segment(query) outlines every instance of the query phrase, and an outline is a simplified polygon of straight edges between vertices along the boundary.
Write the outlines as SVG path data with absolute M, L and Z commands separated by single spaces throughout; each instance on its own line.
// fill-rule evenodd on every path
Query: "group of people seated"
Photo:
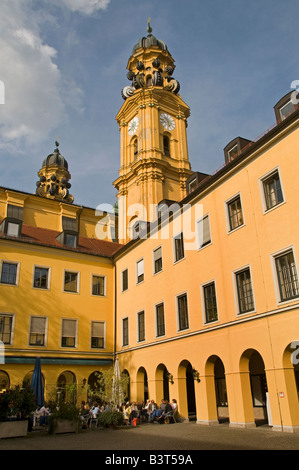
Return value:
M 99 414 L 99 413 L 111 410 L 112 406 L 105 402 L 100 403 L 96 401 L 94 402 L 90 405 L 88 402 L 82 401 L 81 404 L 79 412 L 80 419 L 82 422 L 82 427 L 84 428 L 88 427 L 92 424 L 93 420 L 96 420 Z
M 159 407 L 154 400 L 150 400 L 148 399 L 145 405 L 137 402 L 127 402 L 122 405 L 122 410 L 124 417 L 124 422 L 128 425 L 134 423 L 135 418 L 139 424 L 142 422 L 151 422 L 149 423 L 157 422 L 161 424 L 165 422 L 165 418 L 172 418 L 177 411 L 177 403 L 176 399 L 173 399 L 170 404 L 167 399 L 162 399 Z

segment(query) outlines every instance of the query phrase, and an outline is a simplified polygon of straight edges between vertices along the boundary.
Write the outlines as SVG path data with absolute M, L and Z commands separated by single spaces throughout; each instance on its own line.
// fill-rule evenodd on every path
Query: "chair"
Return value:
M 98 425 L 99 414 L 97 414 L 94 416 L 93 414 L 90 420 L 89 426 L 90 428 L 95 427 L 95 429 Z

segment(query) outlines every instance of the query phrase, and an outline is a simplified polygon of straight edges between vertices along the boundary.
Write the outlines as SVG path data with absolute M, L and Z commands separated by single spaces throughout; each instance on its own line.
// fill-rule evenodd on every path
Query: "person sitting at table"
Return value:
M 165 407 L 161 415 L 158 417 L 158 421 L 160 424 L 164 423 L 164 421 L 165 417 L 172 416 L 173 414 L 173 409 L 171 405 L 169 404 L 168 400 L 164 400 L 165 406 Z
M 155 418 L 159 418 L 162 414 L 165 408 L 166 404 L 164 399 L 161 400 L 160 408 L 156 409 L 153 410 L 150 416 L 150 421 L 152 424 L 155 420 Z
M 128 425 L 131 417 L 131 407 L 129 402 L 125 402 L 127 403 L 123 405 L 122 410 L 125 425 Z
M 40 426 L 44 426 L 49 424 L 49 419 L 50 411 L 46 404 L 46 402 L 39 410 L 38 412 L 39 416 L 39 422 Z

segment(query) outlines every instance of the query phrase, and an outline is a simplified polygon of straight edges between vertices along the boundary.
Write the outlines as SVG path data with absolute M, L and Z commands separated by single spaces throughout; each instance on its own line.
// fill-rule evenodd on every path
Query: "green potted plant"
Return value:
M 122 426 L 124 421 L 123 418 L 123 413 L 115 410 L 111 411 L 104 411 L 99 414 L 98 423 L 98 425 L 100 425 L 104 427 L 111 427 L 115 428 L 119 426 Z
M 32 390 L 29 386 L 21 387 L 18 385 L 1 393 L 0 394 L 0 438 L 26 436 L 28 430 L 29 418 L 36 408 L 36 402 L 34 394 Z
M 79 411 L 76 405 L 71 403 L 60 403 L 58 404 L 54 402 L 48 404 L 51 410 L 51 414 L 49 420 L 49 425 L 48 432 L 51 434 L 65 433 L 72 432 L 78 432 L 79 428 Z

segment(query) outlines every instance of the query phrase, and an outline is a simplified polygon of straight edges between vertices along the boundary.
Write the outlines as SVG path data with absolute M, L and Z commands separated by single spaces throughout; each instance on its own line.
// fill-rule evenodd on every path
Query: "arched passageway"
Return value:
M 148 389 L 148 380 L 147 373 L 144 367 L 140 367 L 137 372 L 136 383 L 137 381 L 137 401 L 140 401 L 145 403 L 149 396 Z
M 163 399 L 170 401 L 169 384 L 169 373 L 165 365 L 160 363 L 157 367 L 155 376 L 156 390 L 156 400 L 159 405 L 161 401 Z

